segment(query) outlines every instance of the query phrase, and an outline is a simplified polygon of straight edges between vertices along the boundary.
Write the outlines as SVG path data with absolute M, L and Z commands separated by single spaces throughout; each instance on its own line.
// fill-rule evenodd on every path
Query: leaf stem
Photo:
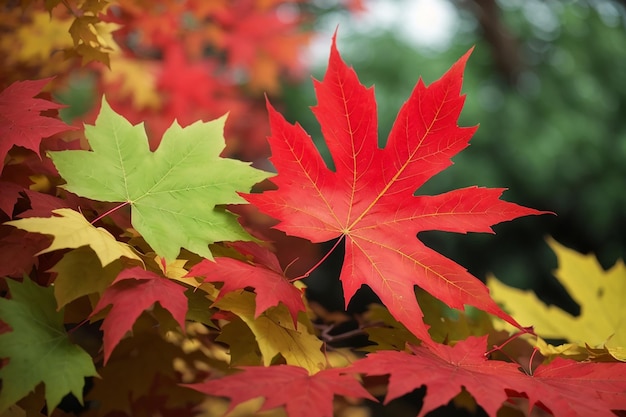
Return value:
M 532 376 L 534 371 L 533 368 L 533 359 L 539 350 L 536 346 L 533 348 L 533 352 L 530 357 L 528 367 L 528 374 Z
M 92 221 L 89 223 L 93 225 L 98 221 L 110 214 L 127 205 L 131 202 L 127 201 L 117 206 L 116 206 L 111 209 L 100 215 Z
M 284 268 L 283 273 L 286 277 L 288 269 L 299 260 L 299 257 L 296 257 Z
M 488 356 L 496 351 L 502 351 L 502 348 L 512 341 L 524 334 L 528 333 L 524 331 L 520 331 L 513 334 L 501 344 L 499 345 L 494 345 L 493 348 L 488 351 L 484 354 L 485 357 L 489 357 Z
M 342 234 L 340 238 L 338 239 L 330 250 L 312 267 L 304 274 L 297 277 L 289 280 L 289 282 L 293 282 L 309 277 L 311 273 L 321 265 L 337 247 L 339 244 L 343 239 L 345 235 Z
M 67 331 L 68 334 L 71 334 L 79 328 L 85 324 L 89 321 L 89 318 L 87 318 L 85 319 L 74 327 L 68 330 Z

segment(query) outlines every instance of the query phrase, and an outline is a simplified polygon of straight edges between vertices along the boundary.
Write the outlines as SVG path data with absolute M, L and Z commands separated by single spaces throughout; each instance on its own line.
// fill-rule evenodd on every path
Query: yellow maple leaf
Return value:
M 255 319 L 255 295 L 245 291 L 234 291 L 224 296 L 216 305 L 220 309 L 232 312 L 244 321 L 254 334 L 263 358 L 264 365 L 269 366 L 276 355 L 280 353 L 289 365 L 299 366 L 308 370 L 311 375 L 326 368 L 326 358 L 320 350 L 323 342 L 310 332 L 306 324 L 301 321 L 304 314 L 300 314 L 296 329 L 294 328 L 293 321 L 289 312 L 283 304 L 270 308 Z
M 72 23 L 72 19 L 57 17 L 53 18 L 46 12 L 34 12 L 32 19 L 32 23 L 20 27 L 17 32 L 17 36 L 21 42 L 20 48 L 16 48 L 17 58 L 23 62 L 44 62 L 50 59 L 53 54 L 72 45 L 72 40 L 68 35 L 68 31 Z
M 46 218 L 32 217 L 11 221 L 4 223 L 26 231 L 49 235 L 53 235 L 54 239 L 50 247 L 41 251 L 37 255 L 54 251 L 59 249 L 74 248 L 88 245 L 94 250 L 103 267 L 121 257 L 125 257 L 141 261 L 140 257 L 136 254 L 130 246 L 116 240 L 114 236 L 105 229 L 100 227 L 96 227 L 89 223 L 82 214 L 71 209 L 64 208 L 52 211 L 56 216 Z
M 584 255 L 561 245 L 551 238 L 547 242 L 557 255 L 559 267 L 555 275 L 574 300 L 579 304 L 581 311 L 579 316 L 574 316 L 553 305 L 546 305 L 532 292 L 509 287 L 494 279 L 489 279 L 487 284 L 495 301 L 503 304 L 506 310 L 522 324 L 533 325 L 537 334 L 547 339 L 565 339 L 585 350 L 587 344 L 593 348 L 606 348 L 613 357 L 626 362 L 626 310 L 623 303 L 626 298 L 626 268 L 622 260 L 618 261 L 609 271 L 603 270 L 594 255 Z M 545 353 L 549 355 L 559 351 L 544 344 L 538 344 L 538 349 L 545 345 Z
M 73 43 L 68 33 L 72 20 L 61 16 L 52 17 L 44 11 L 30 13 L 25 16 L 21 15 L 19 21 L 13 22 L 14 15 L 3 12 L 0 19 L 7 30 L 0 38 L 0 54 L 8 71 L 12 68 L 17 75 L 26 66 L 33 70 L 37 77 L 46 77 L 63 73 L 70 67 L 71 63 L 65 59 L 63 52 L 66 48 L 71 47 Z M 21 11 L 18 7 L 14 11 Z
M 74 300 L 86 295 L 97 293 L 101 295 L 108 286 L 112 283 L 123 268 L 122 262 L 113 262 L 104 267 L 102 267 L 97 255 L 91 248 L 84 246 L 69 252 L 53 267 L 48 271 L 57 273 L 54 284 L 54 293 L 57 303 L 59 309 Z
M 111 87 L 108 91 L 115 92 L 117 99 L 123 99 L 130 98 L 135 108 L 139 110 L 150 108 L 151 109 L 159 109 L 162 104 L 162 100 L 157 91 L 157 76 L 158 66 L 156 62 L 127 58 L 120 54 L 115 53 L 110 55 L 111 72 L 105 69 L 102 73 L 104 83 Z
M 66 49 L 66 55 L 70 56 L 76 54 L 82 57 L 82 64 L 84 65 L 92 61 L 98 61 L 103 63 L 110 67 L 110 61 L 109 54 L 119 51 L 119 47 L 113 39 L 112 32 L 122 27 L 115 23 L 107 23 L 100 21 L 98 17 L 92 15 L 86 14 L 76 18 L 71 25 L 69 31 L 74 43 L 74 48 Z

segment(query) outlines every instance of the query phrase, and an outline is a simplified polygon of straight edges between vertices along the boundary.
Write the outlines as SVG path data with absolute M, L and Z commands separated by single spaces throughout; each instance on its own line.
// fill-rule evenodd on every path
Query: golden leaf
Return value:
M 308 320 L 302 312 L 299 316 L 297 328 L 294 328 L 293 321 L 289 312 L 283 304 L 270 308 L 255 319 L 255 294 L 244 291 L 234 291 L 224 296 L 216 305 L 220 309 L 232 312 L 244 321 L 254 334 L 258 345 L 263 357 L 264 366 L 269 366 L 274 358 L 278 354 L 282 355 L 287 364 L 301 367 L 307 369 L 311 375 L 326 368 L 326 358 L 320 349 L 323 343 L 315 335 L 310 333 L 304 320 Z
M 114 236 L 105 229 L 100 227 L 96 227 L 89 223 L 82 214 L 70 209 L 64 208 L 52 211 L 56 216 L 46 218 L 32 217 L 11 221 L 4 223 L 28 231 L 43 234 L 52 235 L 54 239 L 50 247 L 41 251 L 37 255 L 54 251 L 59 249 L 74 248 L 88 245 L 94 250 L 104 267 L 122 256 L 142 261 L 129 245 L 116 240 Z
M 524 325 L 533 325 L 537 334 L 548 339 L 565 339 L 578 345 L 584 350 L 586 345 L 596 348 L 606 348 L 615 359 L 626 361 L 625 349 L 626 343 L 626 310 L 623 303 L 626 298 L 626 268 L 622 260 L 618 261 L 609 271 L 603 270 L 594 255 L 583 255 L 560 244 L 549 238 L 548 243 L 558 257 L 559 267 L 555 275 L 570 295 L 579 305 L 581 310 L 580 315 L 575 317 L 553 305 L 547 306 L 532 292 L 509 287 L 494 279 L 488 280 L 488 286 L 494 299 L 503 305 L 508 312 Z M 555 353 L 545 348 L 545 353 L 549 355 Z

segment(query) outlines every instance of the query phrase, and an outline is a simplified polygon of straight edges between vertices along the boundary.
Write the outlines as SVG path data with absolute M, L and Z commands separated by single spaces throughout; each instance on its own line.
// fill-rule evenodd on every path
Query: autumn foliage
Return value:
M 559 259 L 558 278 L 582 307 L 578 318 L 543 304 L 531 293 L 510 288 L 491 277 L 486 285 L 452 260 L 421 243 L 418 234 L 424 231 L 493 233 L 491 226 L 525 216 L 549 213 L 502 200 L 503 189 L 472 187 L 430 195 L 420 195 L 419 187 L 451 165 L 451 159 L 466 147 L 477 128 L 457 126 L 465 98 L 460 89 L 470 50 L 429 86 L 420 79 L 401 108 L 383 147 L 379 146 L 375 94 L 342 59 L 333 37 L 326 76 L 313 82 L 318 103 L 312 108 L 335 166 L 329 169 L 305 129 L 287 121 L 275 107 L 282 79 L 304 71 L 295 56 L 309 36 L 305 3 L 279 0 L 111 2 L 92 0 L 32 2 L 4 7 L 0 103 L 0 155 L 3 159 L 0 181 L 0 273 L 3 296 L 0 300 L 0 416 L 29 415 L 141 416 L 155 415 L 200 416 L 242 415 L 337 416 L 363 415 L 375 401 L 386 404 L 423 388 L 420 417 L 440 407 L 482 409 L 489 415 L 611 416 L 626 408 L 625 328 L 622 262 L 606 272 L 592 259 L 549 241 Z M 345 250 L 340 279 L 346 307 L 360 287 L 369 286 L 381 301 L 357 316 L 327 311 L 307 299 L 305 280 L 341 245 Z M 55 112 L 62 107 L 44 91 L 60 93 L 79 75 L 93 77 L 98 104 L 67 126 Z M 283 242 L 331 243 L 332 249 L 321 257 L 296 257 Z

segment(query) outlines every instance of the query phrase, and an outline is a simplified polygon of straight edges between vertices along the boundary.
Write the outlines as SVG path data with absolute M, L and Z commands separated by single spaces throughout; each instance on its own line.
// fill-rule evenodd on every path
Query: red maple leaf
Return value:
M 11 219 L 13 215 L 13 209 L 19 198 L 21 193 L 25 188 L 20 185 L 16 184 L 12 182 L 2 181 L 0 178 L 0 210 L 9 216 Z
M 113 350 L 127 332 L 132 329 L 133 325 L 142 312 L 157 302 L 171 313 L 183 330 L 185 329 L 185 318 L 188 308 L 184 287 L 166 278 L 139 267 L 134 267 L 122 271 L 104 293 L 90 316 L 92 317 L 109 305 L 112 305 L 101 326 L 104 336 L 104 362 L 106 363 Z
M 31 233 L 15 228 L 8 226 L 0 225 L 0 276 L 22 277 L 25 274 L 31 274 L 33 267 L 38 264 L 39 260 L 37 254 L 49 246 L 51 242 L 51 237 L 44 235 Z
M 361 85 L 353 69 L 347 67 L 340 57 L 333 39 L 328 69 L 322 82 L 314 82 L 319 105 L 313 108 L 334 161 L 336 172 L 327 168 L 310 138 L 300 126 L 290 124 L 268 103 L 272 134 L 269 140 L 278 175 L 271 179 L 279 189 L 244 197 L 263 212 L 281 221 L 276 227 L 288 234 L 320 242 L 342 237 L 346 250 L 341 276 L 346 304 L 363 284 L 370 286 L 395 317 L 423 340 L 429 340 L 414 293 L 414 285 L 418 285 L 453 308 L 469 304 L 493 314 L 519 327 L 515 320 L 501 310 L 491 298 L 485 285 L 459 265 L 416 240 L 417 233 L 432 230 L 459 232 L 493 232 L 490 226 L 499 222 L 542 212 L 500 200 L 503 189 L 469 187 L 434 196 L 414 196 L 413 192 L 433 176 L 451 165 L 451 158 L 466 147 L 476 128 L 457 127 L 457 121 L 465 99 L 460 94 L 464 65 L 470 53 L 465 54 L 442 78 L 428 86 L 419 80 L 409 99 L 401 108 L 384 149 L 378 148 L 376 103 L 373 90 Z
M 411 347 L 413 354 L 395 351 L 380 351 L 354 363 L 351 369 L 370 375 L 390 375 L 386 403 L 424 385 L 428 386 L 419 417 L 447 403 L 465 388 L 485 410 L 489 416 L 496 416 L 498 410 L 514 391 L 527 398 L 531 409 L 535 404 L 549 410 L 555 415 L 572 416 L 614 416 L 610 409 L 626 409 L 626 366 L 622 363 L 584 363 L 558 358 L 550 364 L 539 366 L 532 376 L 522 372 L 517 364 L 495 360 L 488 360 L 484 355 L 488 336 L 467 338 L 453 346 L 435 344 L 419 347 Z
M 250 287 L 255 289 L 256 297 L 255 317 L 256 317 L 269 308 L 281 302 L 287 307 L 293 319 L 295 325 L 297 321 L 298 311 L 306 311 L 302 297 L 302 292 L 291 283 L 285 276 L 275 255 L 267 249 L 252 242 L 238 242 L 231 245 L 242 254 L 253 258 L 248 262 L 225 257 L 216 258 L 215 261 L 204 260 L 197 264 L 189 271 L 188 276 L 201 276 L 205 278 L 204 282 L 224 282 L 216 302 L 229 292 Z
M 202 383 L 184 385 L 199 391 L 214 396 L 230 397 L 231 401 L 230 410 L 242 402 L 258 397 L 264 397 L 265 401 L 260 411 L 266 410 L 284 405 L 289 417 L 333 417 L 333 395 L 341 395 L 375 400 L 360 384 L 354 376 L 344 374 L 345 369 L 337 368 L 324 370 L 310 376 L 304 368 L 288 365 L 278 365 L 269 367 L 242 367 L 243 372 L 217 379 L 209 380 Z
M 42 139 L 63 131 L 74 129 L 60 120 L 50 117 L 42 116 L 40 112 L 58 109 L 65 106 L 44 99 L 34 98 L 52 78 L 47 79 L 19 81 L 12 84 L 0 93 L 0 143 L 0 161 L 3 161 L 13 145 L 20 146 L 31 150 L 39 154 L 39 146 Z

